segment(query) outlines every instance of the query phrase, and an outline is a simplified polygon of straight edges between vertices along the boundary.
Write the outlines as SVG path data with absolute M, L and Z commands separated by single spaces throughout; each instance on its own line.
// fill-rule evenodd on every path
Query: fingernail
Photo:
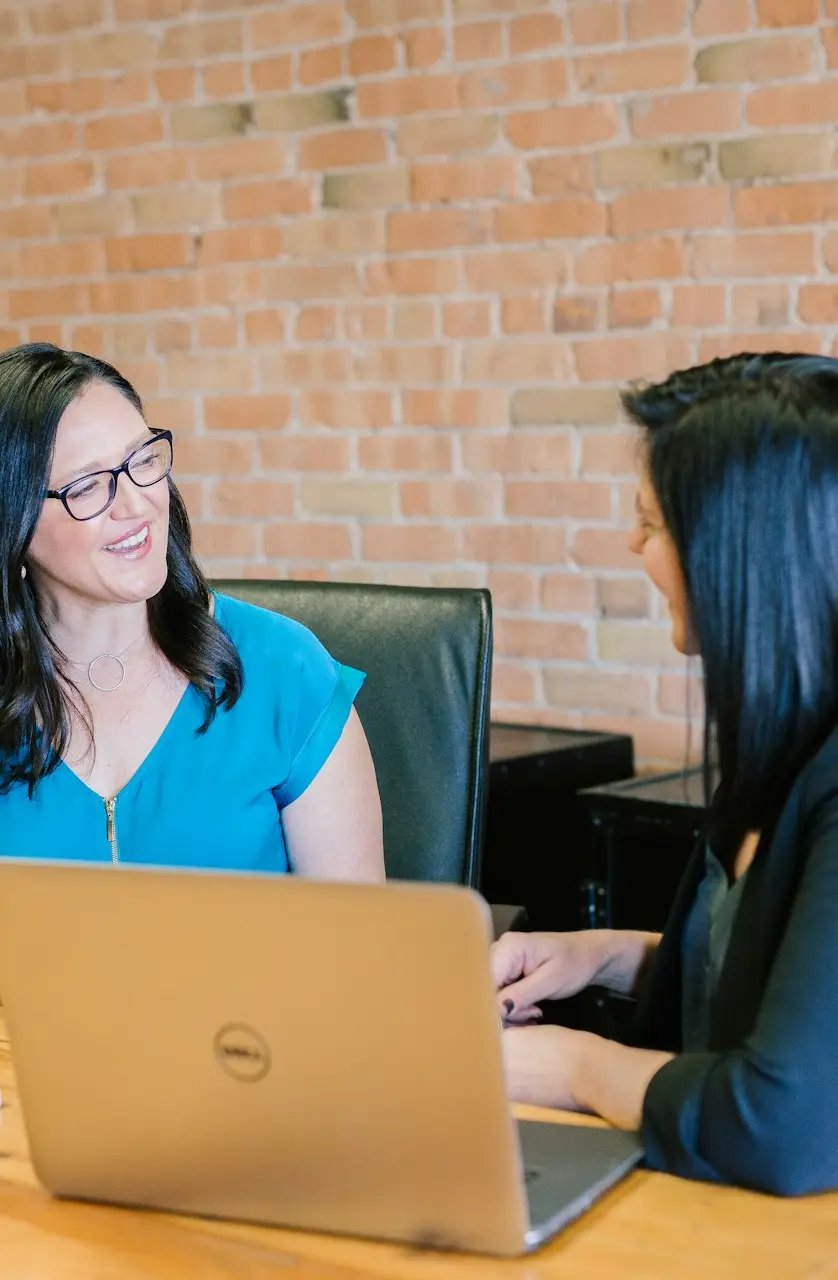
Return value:
M 511 1015 L 514 1011 L 515 1007 L 514 1001 L 512 999 L 508 999 L 504 1001 L 504 1011 L 507 1016 Z

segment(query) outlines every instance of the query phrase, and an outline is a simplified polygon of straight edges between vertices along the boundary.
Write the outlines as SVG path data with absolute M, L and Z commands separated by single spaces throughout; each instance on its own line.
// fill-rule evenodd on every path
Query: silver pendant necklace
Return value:
M 86 664 L 73 661 L 72 666 L 83 668 L 86 666 L 87 677 L 92 687 L 98 691 L 107 693 L 116 691 L 124 682 L 126 674 L 125 666 L 122 660 L 123 656 L 141 640 L 146 633 L 143 633 L 118 653 L 111 653 L 107 652 L 97 655 Z M 118 675 L 114 683 L 107 684 L 99 683 L 95 677 L 94 672 L 100 664 L 115 663 L 118 669 Z

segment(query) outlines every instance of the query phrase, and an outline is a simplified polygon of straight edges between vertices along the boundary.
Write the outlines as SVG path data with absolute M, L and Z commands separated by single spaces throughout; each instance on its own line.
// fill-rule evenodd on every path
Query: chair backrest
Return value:
M 223 580 L 213 584 L 218 591 L 289 616 L 307 626 L 337 660 L 368 673 L 356 706 L 371 747 L 382 800 L 385 856 L 389 878 L 453 882 L 478 886 L 487 782 L 492 645 L 491 599 L 488 591 L 462 588 L 418 588 L 365 584 L 294 581 Z

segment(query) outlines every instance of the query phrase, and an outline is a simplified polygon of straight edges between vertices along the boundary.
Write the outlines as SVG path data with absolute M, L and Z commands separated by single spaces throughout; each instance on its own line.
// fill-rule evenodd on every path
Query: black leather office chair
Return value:
M 213 584 L 218 591 L 284 614 L 305 624 L 337 660 L 365 671 L 368 677 L 355 703 L 371 747 L 382 801 L 387 876 L 397 879 L 452 882 L 478 887 L 488 771 L 488 740 L 492 647 L 491 599 L 488 591 L 472 589 L 433 589 L 362 584 L 291 581 L 223 580 Z

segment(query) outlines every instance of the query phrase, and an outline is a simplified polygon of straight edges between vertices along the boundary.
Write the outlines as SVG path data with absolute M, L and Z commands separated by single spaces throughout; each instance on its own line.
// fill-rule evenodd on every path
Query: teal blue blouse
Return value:
M 301 796 L 319 772 L 340 737 L 365 675 L 336 662 L 305 627 L 282 616 L 219 594 L 214 614 L 237 648 L 243 664 L 244 686 L 240 699 L 231 710 L 220 709 L 204 736 L 196 733 L 205 716 L 205 703 L 189 684 L 157 743 L 110 806 L 63 762 L 36 786 L 32 799 L 20 783 L 0 798 L 0 856 L 118 862 L 216 869 L 287 872 L 289 864 L 280 816 L 282 809 Z

